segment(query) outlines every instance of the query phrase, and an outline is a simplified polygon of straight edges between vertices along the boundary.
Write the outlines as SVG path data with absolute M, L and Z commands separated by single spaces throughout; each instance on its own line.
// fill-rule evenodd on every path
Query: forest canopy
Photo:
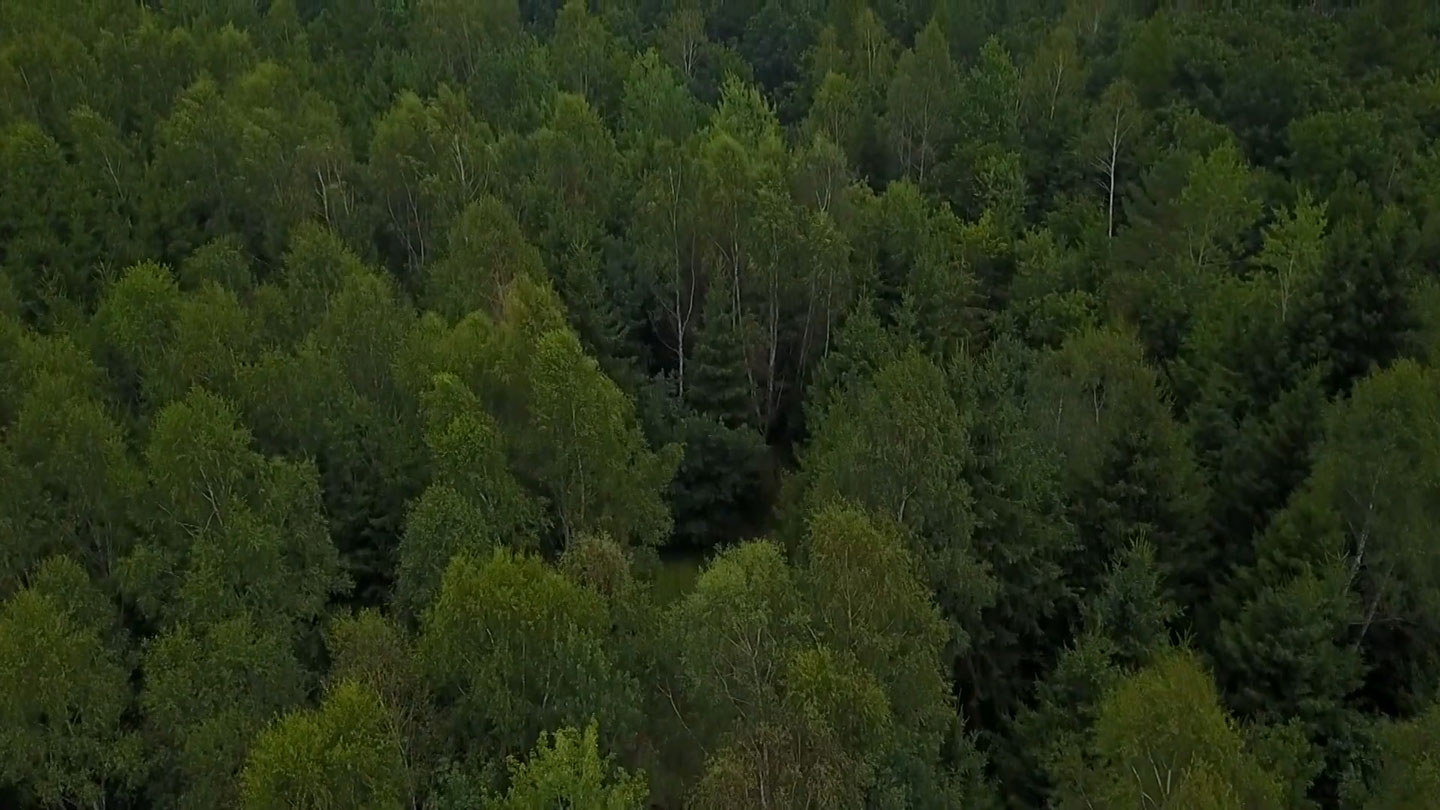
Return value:
M 802 810 L 1420 810 L 1440 797 L 1440 6 L 1424 0 L 12 0 L 0 9 L 0 808 L 137 810 Z

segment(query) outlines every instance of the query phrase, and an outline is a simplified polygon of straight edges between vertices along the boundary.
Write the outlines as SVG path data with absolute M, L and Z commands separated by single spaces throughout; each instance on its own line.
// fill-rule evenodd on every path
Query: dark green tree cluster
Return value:
M 929 809 L 1040 810 L 1404 810 L 1436 806 L 1440 779 L 1440 11 L 1430 0 L 833 0 L 15 0 L 0 13 L 0 807 L 171 810 Z

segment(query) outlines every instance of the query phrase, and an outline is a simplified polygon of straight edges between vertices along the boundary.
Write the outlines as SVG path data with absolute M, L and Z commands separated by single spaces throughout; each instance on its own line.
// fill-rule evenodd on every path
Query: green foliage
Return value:
M 950 510 L 963 509 L 965 496 L 958 476 L 963 462 L 964 418 L 948 393 L 943 371 L 913 348 L 892 359 L 881 356 L 872 368 L 859 368 L 849 385 L 837 393 L 829 410 L 818 415 L 813 465 L 817 489 L 823 494 L 851 495 L 897 522 L 922 530 L 928 525 L 952 527 L 958 519 Z M 878 474 L 865 481 L 855 479 L 868 471 L 861 461 L 873 449 Z M 828 442 L 825 427 L 831 421 L 846 428 L 830 431 Z M 855 424 L 866 424 L 866 429 L 849 430 Z
M 130 706 L 128 674 L 118 654 L 105 643 L 107 624 L 68 606 L 73 602 L 78 608 L 94 600 L 89 596 L 92 586 L 82 571 L 64 562 L 79 581 L 71 588 L 54 588 L 38 583 L 9 597 L 0 611 L 0 716 L 0 754 L 4 757 L 0 780 L 23 787 L 23 800 L 38 807 L 57 808 L 100 804 L 111 791 L 125 791 L 137 785 L 144 769 L 139 737 L 121 727 L 120 719 Z
M 968 437 L 974 459 L 965 472 L 974 500 L 976 554 L 986 562 L 995 580 L 995 601 L 984 611 L 963 676 L 956 679 L 969 697 L 966 709 L 976 712 L 1008 713 L 1049 659 L 1056 625 L 1072 612 L 1078 596 L 1069 577 L 1069 559 L 1078 547 L 1076 530 L 1067 517 L 1059 455 L 1027 423 L 1023 402 L 1015 388 L 1019 373 L 1031 359 L 1013 344 L 996 345 L 981 360 L 953 369 L 951 384 L 959 404 L 976 416 Z
M 613 739 L 620 739 L 634 724 L 631 701 L 635 686 L 617 667 L 613 652 L 604 645 L 610 623 L 607 606 L 598 595 L 573 583 L 534 558 L 498 551 L 488 558 L 456 557 L 445 571 L 438 596 L 425 615 L 417 651 L 426 679 L 446 708 L 448 742 L 455 750 L 493 757 L 516 754 L 528 749 L 543 730 L 598 717 Z
M 634 422 L 632 402 L 604 375 L 593 358 L 586 355 L 571 331 L 553 331 L 539 337 L 527 364 L 530 409 L 526 419 L 529 430 L 518 451 L 527 470 L 541 481 L 554 507 L 567 545 L 581 531 L 600 531 L 646 543 L 656 543 L 666 534 L 672 518 L 658 496 L 673 474 L 678 454 L 673 446 L 660 454 L 650 451 Z
M 693 800 L 702 807 L 722 806 L 728 797 L 747 796 L 753 801 L 770 792 L 788 803 L 811 801 L 852 804 L 858 801 L 866 778 L 850 752 L 816 738 L 831 734 L 825 713 L 837 707 L 811 705 L 806 715 L 794 716 L 786 699 L 789 692 L 788 662 L 800 663 L 804 645 L 800 635 L 805 622 L 793 573 L 773 544 L 756 542 L 729 551 L 707 568 L 688 597 L 672 609 L 670 618 L 682 672 L 683 698 L 700 713 L 686 725 L 701 734 L 710 752 Z M 824 650 L 813 666 L 834 667 L 835 661 Z M 872 705 L 877 695 L 866 695 Z M 827 702 L 831 695 L 816 695 Z
M 1424 806 L 1440 782 L 1440 772 L 1437 768 L 1436 751 L 1440 749 L 1440 703 L 1436 703 L 1411 721 L 1389 723 L 1380 731 L 1380 755 L 1381 765 L 1369 798 L 1363 806 L 1368 810 L 1405 810 Z
M 498 322 L 478 312 L 460 322 L 442 345 L 425 347 L 432 371 L 450 371 L 470 385 L 494 417 L 515 475 L 549 502 L 561 548 L 583 532 L 602 532 L 633 543 L 656 544 L 669 533 L 671 517 L 662 497 L 681 454 L 678 445 L 652 451 L 640 431 L 633 402 L 584 350 L 574 332 L 566 324 L 559 299 L 549 287 L 524 278 L 507 288 Z
M 319 616 L 328 596 L 344 586 L 336 552 L 325 531 L 318 482 L 310 466 L 266 457 L 251 449 L 250 433 L 236 423 L 236 414 L 223 400 L 198 388 L 159 413 L 145 452 L 154 506 L 148 537 L 121 561 L 120 574 L 125 591 L 151 620 L 205 625 L 248 614 L 280 627 Z
M 950 395 L 945 373 L 913 348 L 875 371 L 873 378 L 858 383 L 818 419 L 814 440 L 804 461 L 811 501 L 818 504 L 835 497 L 848 498 L 901 527 L 909 537 L 927 579 L 951 624 L 951 644 L 958 653 L 966 647 L 979 622 L 978 614 L 992 598 L 994 581 L 973 550 L 971 495 L 964 471 L 972 453 L 966 443 L 967 419 Z
M 1092 562 L 1101 563 L 1137 536 L 1149 539 L 1180 603 L 1185 605 L 1212 563 L 1202 533 L 1206 494 L 1200 472 L 1181 426 L 1175 422 L 1154 371 L 1145 364 L 1139 346 L 1129 336 L 1111 329 L 1077 334 L 1039 361 L 1029 380 L 1030 417 L 1043 440 L 1051 442 L 1062 452 L 1062 475 L 1072 506 L 1069 513 Z
M 318 710 L 291 713 L 263 732 L 251 747 L 241 778 L 241 807 L 257 810 L 273 808 L 357 808 L 365 810 L 396 810 L 405 806 L 404 766 L 400 748 L 379 697 L 367 688 L 346 680 L 331 688 Z
M 1094 762 L 1076 783 L 1064 788 L 1069 804 L 1083 807 L 1088 800 L 1109 806 L 1141 806 L 1147 801 L 1159 807 L 1281 808 L 1282 787 L 1275 775 L 1265 772 L 1246 750 L 1243 738 L 1222 709 L 1212 681 L 1193 654 L 1177 651 L 1161 656 L 1152 665 L 1117 684 L 1101 701 L 1090 745 Z
M 287 639 L 242 615 L 198 630 L 182 625 L 154 638 L 145 649 L 143 665 L 144 687 L 139 701 L 154 742 L 151 752 L 155 774 L 148 786 L 160 802 L 179 808 L 201 808 L 234 803 L 239 797 L 239 776 L 250 741 L 282 712 L 300 704 L 304 696 L 304 674 Z
M 524 762 L 511 761 L 511 785 L 505 796 L 486 805 L 497 810 L 543 810 L 557 806 L 596 808 L 596 810 L 639 810 L 645 806 L 646 794 L 644 777 L 613 768 L 599 752 L 597 726 L 593 721 L 582 731 L 572 728 L 562 728 L 551 734 L 542 734 L 536 748 Z
M 659 54 L 654 49 L 638 54 L 626 78 L 622 100 L 622 133 L 637 140 L 635 146 L 648 145 L 648 138 L 665 139 L 677 144 L 693 131 L 700 114 L 696 101 L 673 70 L 663 62 Z
M 853 506 L 836 503 L 818 510 L 809 525 L 805 567 L 792 570 L 773 543 L 751 542 L 724 553 L 706 568 L 692 590 L 667 616 L 667 636 L 678 653 L 678 689 L 669 693 L 689 734 L 698 735 L 709 752 L 693 799 L 704 807 L 723 806 L 728 797 L 774 794 L 788 804 L 821 801 L 842 806 L 914 806 L 958 806 L 977 790 L 945 683 L 946 627 L 899 535 Z
M 313 216 L 331 226 L 345 227 L 343 197 L 350 193 L 344 179 L 353 164 L 332 103 L 304 87 L 298 74 L 273 61 L 263 61 L 230 82 L 204 75 L 179 94 L 169 116 L 156 123 L 156 155 L 151 168 L 155 182 L 170 191 L 156 223 L 171 255 L 182 255 L 213 238 L 233 231 L 259 256 L 278 256 L 284 239 L 279 223 L 305 220 Z M 266 211 L 284 212 L 276 219 L 267 219 Z
M 794 578 L 778 547 L 768 542 L 751 542 L 725 553 L 707 567 L 690 594 L 672 609 L 671 625 L 676 636 L 678 660 L 697 705 L 707 709 L 706 725 L 722 727 L 747 706 L 766 708 L 773 705 L 774 678 L 786 646 L 793 644 L 801 620 Z
M 853 653 L 859 663 L 877 674 L 882 685 L 891 692 L 892 709 L 908 720 L 909 714 L 939 707 L 943 717 L 944 689 L 937 655 L 945 640 L 945 628 L 911 556 L 894 531 L 886 531 L 856 507 L 835 504 L 820 509 L 810 517 L 805 568 L 813 589 L 818 633 L 830 644 Z
M 1429 537 L 1439 518 L 1435 363 L 1440 321 L 1440 84 L 1431 68 L 1440 22 L 1426 0 L 1218 3 L 1085 0 L 666 1 L 652 0 L 41 0 L 0 4 L 0 673 L 0 807 L 474 807 L 1209 808 L 1407 807 L 1429 803 L 1431 707 L 1440 688 L 1440 573 Z
M 1433 425 L 1428 415 L 1436 408 L 1432 371 L 1409 361 L 1403 361 L 1358 383 L 1347 400 L 1332 405 L 1325 421 L 1325 435 L 1309 479 L 1280 514 L 1259 546 L 1262 570 L 1281 581 L 1288 567 L 1300 565 L 1320 566 L 1334 560 L 1342 568 L 1355 648 L 1363 650 L 1372 669 L 1371 678 L 1383 677 L 1395 684 L 1386 697 L 1411 709 L 1436 687 L 1426 664 L 1437 654 L 1433 624 L 1437 595 L 1436 569 L 1425 538 L 1435 504 L 1419 483 L 1434 476 Z
M 1176 617 L 1176 606 L 1165 598 L 1150 548 L 1138 543 L 1114 555 L 1100 587 L 1084 604 L 1074 640 L 1059 651 L 1054 667 L 1037 685 L 1033 704 L 1021 708 L 1012 722 L 1013 746 L 997 763 L 1010 784 L 1016 801 L 1031 803 L 1060 800 L 1066 788 L 1092 762 L 1085 738 L 1095 722 L 1104 696 L 1119 680 L 1170 647 L 1169 623 Z
M 541 272 L 540 256 L 534 248 L 525 242 L 524 234 L 502 203 L 490 196 L 468 204 L 458 215 L 447 236 L 445 256 L 428 265 L 424 296 L 429 308 L 454 321 L 475 310 L 495 311 L 505 286 L 514 278 L 521 275 L 538 276 Z
M 951 61 L 948 47 L 938 25 L 934 21 L 917 35 L 914 48 L 900 56 L 891 79 L 887 97 L 886 126 L 890 134 L 891 149 L 904 174 L 924 185 L 928 169 L 932 172 L 941 155 L 945 153 L 955 120 L 953 91 L 959 83 L 959 75 Z
M 403 757 L 404 793 L 412 797 L 422 794 L 431 781 L 432 758 L 437 749 L 436 714 L 415 650 L 414 639 L 396 623 L 371 608 L 354 615 L 339 617 L 328 626 L 325 639 L 331 663 L 328 679 L 329 684 L 353 682 L 377 697 L 386 718 L 386 734 L 396 740 Z
M 623 172 L 622 158 L 614 137 L 597 108 L 582 95 L 562 93 L 557 96 L 549 115 L 524 146 L 526 157 L 534 160 L 528 179 L 520 181 L 519 195 L 530 225 L 553 264 L 566 253 L 589 247 L 591 242 L 602 240 L 606 228 L 620 216 L 617 207 L 632 181 Z
M 168 269 L 151 263 L 145 263 L 130 268 L 108 291 L 96 313 L 96 326 L 103 333 L 105 345 L 116 355 L 118 368 L 114 372 L 122 388 L 139 398 L 143 384 L 145 400 L 164 402 L 164 392 L 160 382 L 163 352 L 174 341 L 172 336 L 180 302 L 180 293 Z
M 412 270 L 439 250 L 438 235 L 462 207 L 484 188 L 491 169 L 492 132 L 477 119 L 462 96 L 443 84 L 429 103 L 411 91 L 399 93 L 389 110 L 375 120 L 366 169 L 367 183 L 380 210 L 389 248 Z
M 491 547 L 505 545 L 521 549 L 534 545 L 534 535 L 541 519 L 538 504 L 511 475 L 496 425 L 475 396 L 452 374 L 438 374 L 421 402 L 427 420 L 426 443 L 432 456 L 433 480 L 411 507 L 399 551 L 397 595 L 417 617 L 433 598 L 443 572 L 452 557 L 463 552 L 482 559 Z
M 732 427 L 706 415 L 682 413 L 674 434 L 685 449 L 670 487 L 670 496 L 675 516 L 674 538 L 679 541 L 700 545 L 715 543 L 716 539 L 736 536 L 754 524 L 755 511 L 763 500 L 763 482 L 766 448 L 761 436 L 748 427 Z
M 92 382 L 92 367 L 66 339 L 22 338 L 12 370 L 15 412 L 0 448 L 0 469 L 6 492 L 3 508 L 15 532 L 0 554 L 5 566 L 3 577 L 12 582 L 44 557 L 58 553 L 71 556 L 97 574 L 111 570 L 133 541 L 132 511 L 145 489 L 143 474 L 125 448 L 125 432 L 113 417 Z
M 1223 622 L 1217 642 L 1217 674 L 1228 695 L 1228 703 L 1243 717 L 1270 724 L 1288 724 L 1327 770 L 1316 783 L 1326 791 L 1357 750 L 1362 750 L 1367 732 L 1362 714 L 1353 707 L 1353 696 L 1361 685 L 1366 666 L 1356 646 L 1346 643 L 1357 608 L 1354 596 L 1347 590 L 1344 569 L 1337 565 L 1315 571 L 1305 570 L 1288 582 L 1264 586 L 1238 609 L 1236 618 Z
M 946 683 L 947 624 L 927 588 L 915 558 L 897 533 L 853 506 L 834 504 L 816 510 L 809 522 L 804 576 L 813 600 L 813 632 L 839 654 L 835 656 L 826 649 L 807 650 L 792 666 L 790 689 L 798 691 L 806 716 L 820 709 L 814 701 L 833 701 L 826 723 L 847 747 L 857 750 L 864 769 L 874 781 L 869 794 L 883 804 L 942 806 L 974 797 L 973 774 L 965 773 L 965 762 L 934 757 L 955 743 L 964 721 L 956 714 Z M 841 670 L 832 674 L 809 669 L 818 665 Z M 819 678 L 843 680 L 810 681 Z
M 434 81 L 442 76 L 449 76 L 462 83 L 467 83 L 479 73 L 482 67 L 482 51 L 502 47 L 518 35 L 520 23 L 518 4 L 512 0 L 496 0 L 480 4 L 453 2 L 449 0 L 420 0 L 410 14 L 411 21 L 407 36 L 412 55 L 422 76 Z

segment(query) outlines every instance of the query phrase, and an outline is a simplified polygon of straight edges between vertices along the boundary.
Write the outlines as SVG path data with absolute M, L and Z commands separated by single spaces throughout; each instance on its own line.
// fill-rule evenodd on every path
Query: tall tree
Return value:
M 1433 704 L 1412 720 L 1388 723 L 1380 730 L 1380 768 L 1364 807 L 1368 810 L 1406 810 L 1422 807 L 1440 784 L 1440 774 L 1437 770 L 1436 752 L 1440 747 L 1440 704 Z
M 1156 372 L 1147 365 L 1134 338 L 1112 330 L 1078 333 L 1039 361 L 1030 376 L 1028 412 L 1040 435 L 1060 449 L 1070 509 L 1084 552 L 1070 564 L 1072 582 L 1092 588 L 1101 567 L 1114 553 L 1140 536 L 1151 541 L 1177 602 L 1189 605 L 1215 564 L 1203 533 L 1207 493 L 1186 434 L 1173 416 Z
M 3 551 L 4 579 L 14 584 L 32 566 L 50 554 L 68 554 L 97 576 L 109 577 L 135 541 L 135 508 L 145 489 L 144 474 L 125 448 L 124 432 L 102 400 L 94 366 L 68 338 L 21 337 L 11 370 L 16 410 L 0 447 L 0 466 L 6 477 L 6 511 L 12 517 L 16 533 Z
M 803 575 L 813 605 L 815 633 L 843 656 L 852 656 L 882 691 L 889 714 L 882 731 L 858 746 L 874 781 L 868 790 L 873 801 L 942 807 L 980 800 L 983 796 L 961 717 L 957 716 L 947 687 L 946 623 L 922 578 L 923 573 L 897 531 L 849 504 L 834 503 L 820 507 L 809 520 Z M 839 730 L 848 730 L 844 722 L 832 720 Z
M 645 806 L 646 790 L 644 777 L 615 767 L 600 753 L 598 727 L 593 721 L 583 729 L 562 728 L 550 734 L 542 734 L 534 750 L 523 763 L 511 760 L 510 787 L 505 796 L 486 804 L 495 810 L 541 810 L 556 806 L 586 807 L 598 810 L 640 810 Z
M 530 407 L 526 424 L 528 432 L 516 441 L 524 469 L 540 479 L 553 506 L 566 544 L 582 531 L 599 531 L 645 543 L 657 543 L 666 536 L 673 520 L 659 497 L 674 473 L 679 448 L 672 445 L 657 453 L 650 450 L 635 424 L 633 403 L 599 368 L 595 360 L 584 353 L 573 333 L 566 331 L 549 332 L 537 339 L 528 365 Z
M 617 667 L 613 652 L 605 643 L 610 624 L 607 606 L 599 595 L 568 580 L 536 558 L 496 550 L 489 558 L 456 557 L 446 570 L 437 598 L 425 615 L 417 651 L 426 677 L 445 711 L 447 742 L 453 752 L 493 758 L 522 753 L 532 746 L 542 731 L 598 717 L 607 730 L 607 742 L 619 741 L 634 726 L 633 703 L 634 683 Z
M 1436 565 L 1425 538 L 1435 504 L 1420 482 L 1430 480 L 1435 462 L 1432 414 L 1437 406 L 1431 371 L 1407 360 L 1357 383 L 1349 398 L 1332 406 L 1325 422 L 1325 434 L 1310 477 L 1260 542 L 1261 564 L 1278 579 L 1298 564 L 1322 565 L 1328 554 L 1343 564 L 1345 587 L 1356 600 L 1349 643 L 1365 654 L 1373 668 L 1367 681 L 1387 684 L 1375 695 L 1383 704 L 1411 708 L 1435 687 L 1432 662 L 1437 654 L 1434 601 L 1439 596 Z
M 802 462 L 811 504 L 837 497 L 847 498 L 902 528 L 951 627 L 948 645 L 955 656 L 967 649 L 971 634 L 978 626 L 978 614 L 993 598 L 994 581 L 974 550 L 972 496 L 964 472 L 971 454 L 966 442 L 969 420 L 952 399 L 945 373 L 913 348 L 852 384 L 817 420 L 813 442 Z
M 126 728 L 122 718 L 130 709 L 129 675 L 122 656 L 104 640 L 109 629 L 80 607 L 91 601 L 104 605 L 105 596 L 94 592 L 88 577 L 73 562 L 60 558 L 45 565 L 67 569 L 39 574 L 40 582 L 11 596 L 0 609 L 0 721 L 1 780 L 15 790 L 16 799 L 44 808 L 99 807 L 137 787 L 144 772 L 139 738 Z M 52 590 L 44 585 L 63 581 L 71 587 Z
M 1177 651 L 1162 656 L 1152 665 L 1120 682 L 1101 703 L 1090 743 L 1096 761 L 1077 782 L 1064 787 L 1065 806 L 1085 807 L 1089 801 L 1109 806 L 1226 807 L 1281 808 L 1284 788 L 1274 774 L 1265 772 L 1246 749 L 1244 739 L 1221 707 L 1210 678 L 1193 654 Z
M 847 807 L 858 806 L 871 770 L 834 734 L 850 730 L 849 739 L 876 728 L 881 719 L 878 694 L 872 680 L 824 649 L 807 652 L 800 636 L 804 623 L 794 576 L 775 545 L 756 541 L 728 551 L 709 566 L 686 599 L 672 610 L 670 630 L 677 645 L 681 675 L 678 706 L 689 708 L 693 716 L 681 718 L 707 754 L 691 800 L 700 807 L 721 807 L 739 795 L 749 803 L 800 806 L 813 803 Z M 844 705 L 852 712 L 846 728 L 837 729 L 829 722 Z M 805 680 L 824 691 L 806 693 Z
M 375 120 L 366 169 L 367 186 L 386 229 L 382 252 L 393 254 L 393 263 L 413 272 L 439 251 L 439 237 L 462 208 L 490 186 L 492 138 L 489 126 L 477 120 L 464 96 L 444 85 L 430 104 L 410 90 L 399 94 L 390 109 Z
M 202 629 L 181 624 L 153 639 L 146 647 L 142 670 L 145 684 L 140 697 L 147 732 L 153 742 L 150 748 L 152 776 L 147 785 L 151 798 L 161 806 L 197 810 L 236 803 L 240 796 L 239 777 L 250 741 L 281 713 L 302 703 L 307 680 L 289 639 L 265 628 L 245 615 L 216 622 Z
M 1104 698 L 1120 680 L 1170 648 L 1170 624 L 1178 614 L 1178 607 L 1164 595 L 1163 579 L 1150 547 L 1138 542 L 1113 555 L 1100 586 L 1085 601 L 1072 639 L 1059 651 L 1053 668 L 1037 683 L 1033 703 L 1021 707 L 1010 724 L 1010 735 L 995 761 L 1006 781 L 1011 806 L 1028 806 L 1045 801 L 1058 802 L 1079 773 L 1093 762 L 1086 741 Z
M 1096 180 L 1104 194 L 1108 237 L 1114 237 L 1117 195 L 1122 192 L 1125 179 L 1125 161 L 1129 156 L 1133 142 L 1142 134 L 1138 131 L 1142 124 L 1142 112 L 1133 89 L 1123 80 L 1119 80 L 1106 88 L 1098 103 L 1091 111 L 1084 147 L 1088 159 L 1098 175 Z
M 291 713 L 260 734 L 250 750 L 241 777 L 241 804 L 246 810 L 356 808 L 367 810 L 400 810 L 413 802 L 413 797 L 406 797 L 401 742 L 394 737 L 379 696 L 360 685 L 349 681 L 333 686 L 318 709 Z
M 540 276 L 543 271 L 539 252 L 528 242 L 513 216 L 502 202 L 487 196 L 470 203 L 459 213 L 448 232 L 444 255 L 426 266 L 423 298 L 429 308 L 454 321 L 474 310 L 496 311 L 503 291 L 510 281 L 521 275 Z
M 624 54 L 614 36 L 606 26 L 603 17 L 591 14 L 582 0 L 566 0 L 556 17 L 554 34 L 550 44 L 551 69 L 561 89 L 584 97 L 601 109 L 614 110 L 620 95 Z
M 365 609 L 353 615 L 339 617 L 326 628 L 325 640 L 331 663 L 327 680 L 330 685 L 353 683 L 376 696 L 384 713 L 385 738 L 397 741 L 404 768 L 404 793 L 412 797 L 424 795 L 432 780 L 433 755 L 436 749 L 436 713 L 415 648 L 415 639 L 396 622 L 373 609 Z
M 461 86 L 469 84 L 484 67 L 484 54 L 503 48 L 520 35 L 520 17 L 517 0 L 489 0 L 484 3 L 468 3 L 451 0 L 422 0 L 411 10 L 406 38 L 411 56 L 420 67 L 422 77 L 430 83 L 453 82 Z
M 947 150 L 954 112 L 953 90 L 960 85 L 960 77 L 951 60 L 947 44 L 937 22 L 933 21 L 917 35 L 914 47 L 900 56 L 890 81 L 886 109 L 886 125 L 890 134 L 891 149 L 903 174 L 923 186 L 926 182 L 926 176 Z
M 684 400 L 688 383 L 687 362 L 693 351 L 691 340 L 709 293 L 711 275 L 701 258 L 704 236 L 700 228 L 699 169 L 689 149 L 675 148 L 667 144 L 659 150 L 653 166 L 642 175 L 631 226 L 636 238 L 637 280 L 649 298 L 661 324 L 657 336 L 667 354 L 667 366 L 675 368 L 677 395 Z
M 251 438 L 225 400 L 196 388 L 186 398 L 166 407 L 158 416 L 145 451 L 154 510 L 144 517 L 149 536 L 122 561 L 120 575 L 123 589 L 149 620 L 166 623 L 189 622 L 203 626 L 239 616 L 253 615 L 269 626 L 288 629 L 292 622 L 316 619 L 330 596 L 345 585 L 336 550 L 326 533 L 314 467 L 265 457 L 251 449 Z
M 517 482 L 509 468 L 498 428 L 479 400 L 452 374 L 437 375 L 422 403 L 427 418 L 426 443 L 432 458 L 432 481 L 423 494 L 411 505 L 399 551 L 397 598 L 417 617 L 434 597 L 443 573 L 451 558 L 462 551 L 483 558 L 492 548 L 506 546 L 522 549 L 535 545 L 535 535 L 541 524 L 540 504 Z

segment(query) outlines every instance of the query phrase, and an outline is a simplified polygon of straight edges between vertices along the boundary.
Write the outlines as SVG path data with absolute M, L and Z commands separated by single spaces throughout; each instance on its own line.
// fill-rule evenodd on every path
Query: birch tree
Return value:
M 1141 125 L 1142 112 L 1132 87 L 1123 80 L 1117 80 L 1104 90 L 1100 101 L 1092 111 L 1083 147 L 1091 165 L 1097 173 L 1096 181 L 1104 195 L 1107 214 L 1107 236 L 1114 238 L 1116 198 L 1123 182 L 1129 181 L 1124 175 L 1125 164 L 1132 141 Z

